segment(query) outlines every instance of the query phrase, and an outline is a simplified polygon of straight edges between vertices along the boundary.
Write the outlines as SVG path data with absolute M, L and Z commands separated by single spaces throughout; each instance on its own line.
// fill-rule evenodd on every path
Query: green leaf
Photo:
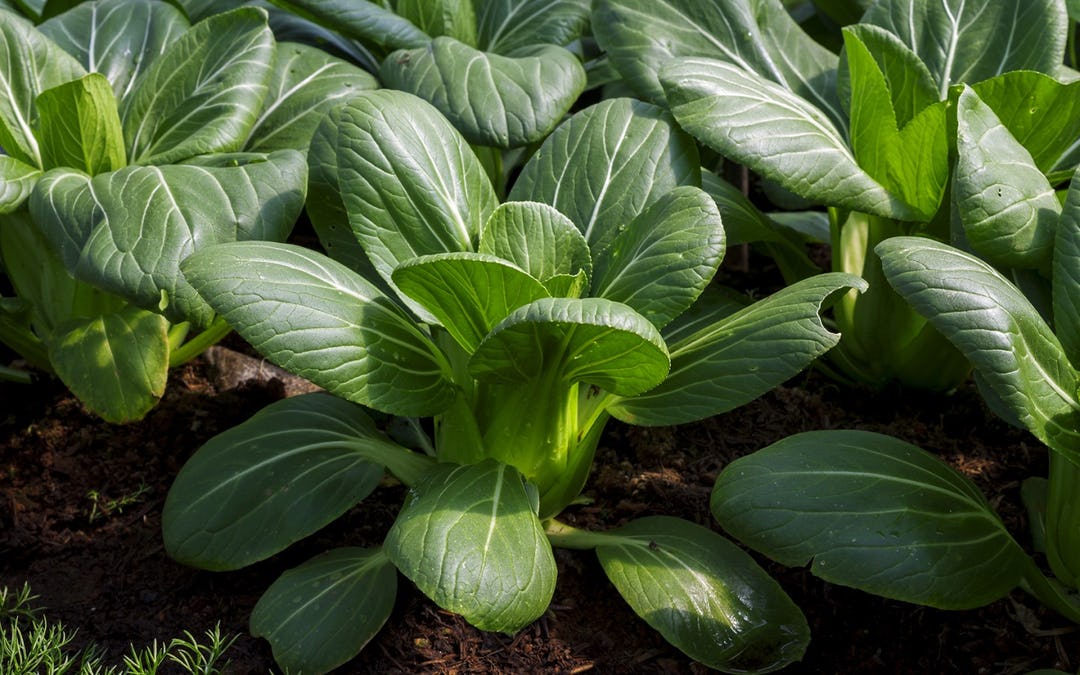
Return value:
M 1053 257 L 1053 273 L 1052 280 L 1054 328 L 1070 361 L 1074 368 L 1080 367 L 1080 177 L 1074 176 L 1069 188 L 1057 228 Z
M 695 187 L 682 185 L 662 196 L 619 233 L 596 263 L 592 295 L 629 305 L 656 326 L 662 328 L 692 304 L 715 275 L 725 251 L 724 229 L 714 201 L 705 191 Z
M 925 63 L 938 85 L 939 99 L 946 99 L 949 85 L 956 83 L 974 83 L 1012 70 L 1032 70 L 1052 74 L 1063 61 L 1067 27 L 1066 14 L 1060 0 L 940 0 L 933 2 L 907 2 L 876 2 L 863 17 L 862 22 L 880 26 L 895 34 Z
M 1080 403 L 1076 399 L 1080 378 L 1070 366 L 1061 343 L 1023 294 L 989 265 L 974 256 L 938 242 L 918 237 L 893 237 L 875 247 L 891 286 L 925 317 L 967 357 L 996 402 L 1039 439 L 1075 462 L 1080 461 Z
M 463 466 L 443 464 L 424 481 L 414 487 L 385 540 L 385 552 L 399 570 L 440 607 L 461 615 L 480 630 L 514 633 L 541 616 L 552 599 L 557 571 L 554 558 L 521 474 L 512 467 L 489 460 L 479 464 Z
M 273 36 L 266 23 L 266 12 L 253 6 L 214 15 L 197 24 L 172 43 L 139 77 L 132 92 L 124 101 L 121 112 L 131 164 L 170 164 L 203 154 L 239 151 L 257 119 L 268 90 L 275 45 Z
M 746 552 L 713 531 L 681 519 L 663 516 L 641 518 L 607 534 L 614 543 L 600 545 L 595 549 L 606 574 L 635 612 L 680 650 L 705 665 L 726 672 L 771 672 L 801 659 L 809 641 L 809 628 L 801 611 L 774 580 Z
M 129 306 L 113 313 L 74 317 L 57 325 L 48 341 L 50 362 L 58 377 L 91 411 L 112 423 L 125 423 L 139 420 L 155 405 L 164 392 L 168 375 L 169 352 L 168 323 L 162 316 Z
M 798 195 L 820 203 L 907 220 L 917 220 L 919 214 L 888 191 L 859 166 L 841 133 L 819 109 L 783 88 L 757 75 L 722 61 L 701 58 L 680 60 L 664 67 L 660 74 L 672 113 L 681 126 L 706 145 L 772 180 Z
M 149 0 L 99 0 L 95 2 L 86 2 L 43 23 L 38 27 L 42 33 L 78 60 L 87 71 L 100 73 L 108 79 L 117 101 L 124 102 L 131 94 L 139 77 L 190 27 L 182 13 L 168 3 Z
M 925 106 L 900 129 L 890 92 L 891 85 L 872 54 L 856 33 L 845 29 L 844 38 L 852 90 L 850 143 L 858 164 L 874 179 L 919 213 L 921 221 L 929 221 L 940 206 L 949 172 L 949 145 L 947 135 L 946 104 L 942 102 Z
M 1080 157 L 1080 81 L 1064 84 L 1049 76 L 1030 71 L 1007 72 L 1000 76 L 974 84 L 971 88 L 994 113 L 1015 139 L 1032 155 L 1032 159 L 1043 173 L 1065 173 L 1064 178 L 1068 178 Z
M 362 247 L 351 229 L 339 186 L 339 173 L 337 163 L 337 152 L 343 107 L 339 106 L 330 109 L 321 119 L 313 133 L 308 152 L 309 177 L 308 182 L 308 197 L 304 208 L 321 245 L 328 255 L 356 271 L 366 278 L 373 280 L 379 278 Z
M 79 79 L 46 90 L 39 95 L 36 104 L 39 116 L 39 136 L 43 168 L 70 167 L 93 175 L 120 169 L 126 165 L 123 133 L 114 95 L 108 81 L 101 74 L 91 73 Z
M 78 62 L 44 36 L 28 21 L 10 12 L 0 11 L 0 146 L 7 155 L 24 163 L 39 168 L 43 167 L 37 140 L 32 129 L 37 116 L 34 105 L 38 95 L 43 91 L 83 76 L 86 72 Z
M 971 609 L 1001 598 L 1020 583 L 1026 561 L 1025 555 L 973 483 L 934 456 L 894 437 L 863 431 L 843 430 L 809 432 L 791 436 L 726 466 L 715 484 L 711 502 L 712 512 L 728 532 L 752 548 L 790 567 L 811 564 L 811 571 L 822 579 L 895 599 L 946 609 Z
M 656 328 L 646 319 L 625 305 L 600 298 L 545 298 L 518 308 L 491 331 L 470 359 L 469 368 L 474 377 L 514 383 L 536 378 L 543 372 L 558 372 L 565 383 L 585 382 L 617 394 L 631 396 L 654 387 L 662 381 L 669 368 L 667 349 Z
M 397 571 L 380 548 L 344 547 L 326 552 L 282 574 L 266 591 L 252 610 L 250 628 L 252 636 L 265 638 L 270 642 L 276 664 L 287 672 L 321 673 L 328 672 L 352 659 L 378 633 L 393 609 L 397 584 Z
M 336 166 L 340 194 L 354 232 L 379 274 L 389 282 L 393 270 L 401 263 L 420 255 L 473 250 L 482 227 L 498 203 L 488 176 L 465 140 L 434 107 L 413 95 L 393 90 L 379 90 L 363 93 L 341 108 Z
M 506 202 L 496 208 L 482 230 L 478 250 L 483 253 L 499 256 L 527 272 L 534 278 L 546 283 L 554 277 L 576 275 L 582 271 L 588 279 L 592 274 L 592 262 L 588 244 L 573 222 L 553 207 L 537 202 Z
M 780 0 L 668 0 L 658 3 L 648 0 L 598 0 L 594 5 L 592 25 L 598 41 L 626 80 L 645 98 L 659 101 L 670 94 L 660 83 L 659 72 L 664 64 L 699 57 L 724 61 L 773 83 L 780 89 L 812 102 L 834 124 L 843 126 L 845 117 L 835 91 L 837 57 L 808 36 L 791 17 Z
M 376 45 L 388 51 L 396 49 L 420 47 L 431 38 L 405 18 L 398 15 L 378 3 L 367 0 L 273 0 L 273 4 L 317 24 L 341 33 L 348 37 Z
M 36 168 L 8 155 L 0 155 L 0 214 L 9 214 L 19 209 L 30 195 L 42 172 Z
M 663 195 L 680 185 L 698 185 L 700 180 L 700 162 L 693 140 L 681 132 L 667 113 L 655 106 L 630 99 L 623 98 L 604 101 L 575 114 L 553 132 L 523 168 L 508 197 L 513 201 L 534 201 L 550 204 L 576 224 L 588 242 L 594 258 L 611 243 L 618 231 Z
M 872 24 L 860 23 L 843 27 L 845 44 L 853 39 L 860 43 L 866 52 L 874 61 L 884 79 L 895 116 L 896 126 L 902 128 L 927 107 L 940 101 L 938 86 L 926 65 L 916 54 L 893 33 Z M 850 99 L 851 78 L 846 70 L 842 68 L 838 73 L 838 85 L 842 102 Z M 846 49 L 841 61 L 851 58 L 850 51 Z
M 376 288 L 343 265 L 310 250 L 296 246 L 258 241 L 215 246 L 189 256 L 181 266 L 187 280 L 250 344 L 272 362 L 348 400 L 401 416 L 426 416 L 443 412 L 458 394 L 450 378 L 451 368 L 431 340 L 417 329 L 413 321 Z M 270 323 L 268 317 L 281 317 L 283 321 Z
M 579 38 L 588 26 L 590 5 L 589 0 L 478 0 L 476 14 L 478 38 L 477 46 L 485 51 L 501 54 L 511 54 L 521 48 L 538 44 L 549 44 L 565 46 Z
M 316 127 L 330 108 L 364 90 L 376 89 L 379 85 L 376 79 L 364 70 L 328 54 L 324 50 L 298 43 L 278 42 L 274 69 L 269 84 L 269 92 L 263 104 L 262 110 L 244 146 L 245 151 L 262 152 L 283 149 L 307 150 Z
M 378 74 L 386 86 L 410 92 L 430 102 L 451 121 L 471 143 L 502 148 L 514 148 L 540 141 L 560 122 L 585 87 L 585 72 L 576 56 L 562 47 L 547 45 L 534 47 L 513 57 L 482 52 L 451 38 L 440 36 L 422 48 L 393 52 L 383 62 Z
M 965 235 L 972 248 L 995 265 L 1022 268 L 1040 268 L 1049 263 L 1052 252 L 1057 220 L 1062 208 L 1053 188 L 1035 164 L 1029 152 L 1016 141 L 993 113 L 970 88 L 964 87 L 957 105 L 957 159 L 953 191 Z
M 393 280 L 397 287 L 430 312 L 469 353 L 473 353 L 486 335 L 512 311 L 537 299 L 550 297 L 541 283 L 516 266 L 497 257 L 479 253 L 448 253 L 419 257 L 402 264 L 394 270 Z
M 185 564 L 213 570 L 237 569 L 268 557 L 326 526 L 373 491 L 384 474 L 382 466 L 372 463 L 362 446 L 394 446 L 360 407 L 322 392 L 284 399 L 272 404 L 246 421 L 210 439 L 184 465 L 170 489 L 161 518 L 166 549 L 170 556 Z
M 415 25 L 426 34 L 434 38 L 448 36 L 468 45 L 475 46 L 477 42 L 477 23 L 473 0 L 396 0 L 395 12 Z
M 852 275 L 836 273 L 818 275 L 791 285 L 762 300 L 689 334 L 682 332 L 678 341 L 669 344 L 672 371 L 661 385 L 643 394 L 615 400 L 607 407 L 610 413 L 625 422 L 637 425 L 668 425 L 694 421 L 733 409 L 755 399 L 795 375 L 836 344 L 840 336 L 824 327 L 820 314 L 823 306 L 835 293 L 848 288 L 865 290 L 866 282 Z
M 30 200 L 31 212 L 74 275 L 150 310 L 159 310 L 175 321 L 187 321 L 204 328 L 213 320 L 213 311 L 180 276 L 178 264 L 191 252 L 216 243 L 253 239 L 282 240 L 287 237 L 303 205 L 306 169 L 303 155 L 287 149 L 266 155 L 218 155 L 202 158 L 198 164 L 151 167 L 131 167 L 91 178 L 78 172 L 58 169 L 45 173 Z

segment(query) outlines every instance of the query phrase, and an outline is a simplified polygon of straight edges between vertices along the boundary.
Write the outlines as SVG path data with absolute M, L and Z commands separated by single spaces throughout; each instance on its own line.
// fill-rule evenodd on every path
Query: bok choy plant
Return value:
M 213 16 L 191 27 L 175 7 L 156 0 L 100 0 L 82 4 L 35 27 L 12 12 L 0 11 L 0 75 L 8 85 L 0 89 L 0 175 L 0 259 L 15 296 L 0 299 L 0 338 L 36 367 L 56 374 L 89 408 L 111 422 L 140 419 L 163 394 L 169 365 L 182 362 L 222 337 L 228 328 L 182 279 L 177 263 L 194 249 L 217 242 L 256 239 L 284 240 L 305 203 L 307 171 L 305 153 L 320 115 L 342 96 L 377 85 L 363 70 L 302 44 L 275 43 L 262 9 L 243 8 Z
M 1075 89 L 1054 79 L 1067 74 L 1063 61 L 1068 20 L 1061 0 L 936 0 L 929 2 L 876 0 L 858 22 L 843 29 L 843 51 L 839 57 L 813 41 L 787 13 L 780 0 L 672 0 L 659 5 L 641 0 L 597 0 L 592 21 L 597 38 L 626 81 L 642 96 L 667 106 L 681 126 L 707 146 L 805 200 L 829 207 L 833 269 L 858 274 L 871 284 L 866 294 L 849 293 L 835 308 L 834 319 L 844 338 L 829 360 L 844 376 L 876 384 L 895 378 L 910 386 L 947 390 L 967 377 L 967 361 L 930 325 L 888 287 L 873 251 L 876 244 L 898 234 L 950 240 L 954 209 L 950 192 L 950 110 L 958 83 L 970 83 L 998 113 L 1046 140 L 1045 170 L 1069 172 L 1077 163 Z
M 1005 420 L 1028 431 L 1049 448 L 1049 477 L 1029 477 L 1020 493 L 1028 508 L 1035 550 L 1044 554 L 1050 576 L 1011 536 L 976 487 L 937 458 L 897 439 L 864 432 L 818 432 L 792 437 L 729 465 L 720 475 L 713 494 L 712 511 L 732 536 L 786 565 L 813 563 L 813 572 L 826 579 L 890 597 L 942 608 L 970 608 L 996 600 L 1019 586 L 1073 622 L 1080 622 L 1080 375 L 1080 183 L 1074 175 L 1062 205 L 1033 152 L 1016 138 L 972 87 L 962 87 L 957 104 L 957 164 L 952 189 L 961 210 L 963 230 L 974 253 L 926 237 L 896 236 L 876 245 L 884 276 L 900 296 L 950 340 L 972 363 L 979 390 L 989 407 Z M 1018 275 L 1018 267 L 1038 274 Z M 1041 273 L 1043 284 L 1031 283 Z
M 643 518 L 609 532 L 581 532 L 555 519 L 581 496 L 604 425 L 612 417 L 632 424 L 667 425 L 696 420 L 747 403 L 800 371 L 839 339 L 822 325 L 819 312 L 832 295 L 866 285 L 853 275 L 831 273 L 804 280 L 754 304 L 736 303 L 710 285 L 725 250 L 725 233 L 714 202 L 701 188 L 697 147 L 659 107 L 629 99 L 611 99 L 578 112 L 557 128 L 527 162 L 503 204 L 466 140 L 435 108 L 409 93 L 385 89 L 364 93 L 330 112 L 314 136 L 310 156 L 313 197 L 328 205 L 312 212 L 354 235 L 365 257 L 338 260 L 301 247 L 267 242 L 222 243 L 194 253 L 180 265 L 188 283 L 266 358 L 328 391 L 283 400 L 202 446 L 177 475 L 163 510 L 166 551 L 183 563 L 214 570 L 231 570 L 265 559 L 337 518 L 374 489 L 386 470 L 411 489 L 382 546 L 337 548 L 288 571 L 268 589 L 251 614 L 251 632 L 269 640 L 282 668 L 322 673 L 352 658 L 378 630 L 392 609 L 398 570 L 435 602 L 484 630 L 514 633 L 540 616 L 549 604 L 556 578 L 552 546 L 595 550 L 611 581 L 637 613 L 695 660 L 727 671 L 771 671 L 801 657 L 808 638 L 805 618 L 777 584 L 735 545 L 705 527 L 666 516 Z M 375 425 L 384 414 L 406 423 L 409 442 Z

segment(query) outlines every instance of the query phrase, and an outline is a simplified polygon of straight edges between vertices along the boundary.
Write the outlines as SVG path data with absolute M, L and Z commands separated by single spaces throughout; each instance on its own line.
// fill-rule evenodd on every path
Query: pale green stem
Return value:
M 201 354 L 207 349 L 221 340 L 231 332 L 232 328 L 220 315 L 209 327 L 170 352 L 169 367 L 182 365 Z M 178 327 L 178 331 L 187 329 Z

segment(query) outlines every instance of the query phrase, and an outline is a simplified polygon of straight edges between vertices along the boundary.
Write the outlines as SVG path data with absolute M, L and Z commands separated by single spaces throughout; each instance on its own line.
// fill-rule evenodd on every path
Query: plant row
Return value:
M 1080 81 L 1074 44 L 1080 9 L 1061 0 L 667 0 L 458 0 L 211 2 L 196 0 L 14 1 L 0 13 L 0 196 L 0 340 L 35 370 L 56 376 L 95 413 L 118 424 L 142 418 L 163 394 L 169 372 L 234 330 L 265 358 L 326 390 L 280 401 L 199 448 L 177 476 L 163 508 L 165 550 L 181 563 L 215 571 L 241 568 L 274 555 L 354 508 L 389 475 L 411 489 L 381 546 L 335 548 L 283 574 L 251 613 L 251 632 L 268 640 L 286 672 L 327 672 L 355 657 L 390 615 L 400 573 L 436 603 L 484 630 L 514 633 L 545 613 L 557 580 L 553 546 L 594 551 L 612 584 L 638 615 L 691 658 L 726 672 L 768 672 L 801 659 L 811 635 L 802 611 L 742 547 L 712 528 L 665 516 L 644 517 L 605 532 L 577 530 L 558 518 L 580 501 L 605 424 L 676 425 L 723 413 L 755 399 L 813 364 L 843 384 L 948 391 L 973 376 L 990 409 L 1050 449 L 1050 473 L 1024 483 L 1037 558 L 1014 539 L 974 484 L 930 453 L 887 435 L 835 430 L 794 435 L 728 465 L 716 481 L 710 508 L 727 535 L 771 559 L 886 597 L 947 609 L 980 607 L 1020 587 L 1073 622 L 1080 616 L 1080 181 Z M 727 248 L 747 243 L 772 258 L 784 275 L 784 288 L 757 301 L 714 280 Z M 811 242 L 829 246 L 832 270 L 822 273 L 806 253 Z M 288 243 L 297 221 L 313 228 L 319 248 Z

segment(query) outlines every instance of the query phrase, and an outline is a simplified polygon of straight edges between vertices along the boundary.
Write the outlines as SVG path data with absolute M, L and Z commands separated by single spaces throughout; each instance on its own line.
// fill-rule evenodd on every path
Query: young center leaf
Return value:
M 811 565 L 812 572 L 825 580 L 896 599 L 947 609 L 971 609 L 1001 598 L 1020 583 L 1028 559 L 973 483 L 937 458 L 899 439 L 871 432 L 846 430 L 809 432 L 791 436 L 729 464 L 719 476 L 712 495 L 711 508 L 721 525 L 744 544 L 788 566 Z
M 282 574 L 264 593 L 252 611 L 249 627 L 253 636 L 266 638 L 271 645 L 275 662 L 287 672 L 325 673 L 337 668 L 358 654 L 383 625 L 392 611 L 396 594 L 397 572 L 381 548 L 344 547 L 328 551 Z
M 595 550 L 608 577 L 633 610 L 674 645 L 699 662 L 725 672 L 771 672 L 801 659 L 810 638 L 805 616 L 783 590 L 748 554 L 731 542 L 707 528 L 673 517 L 652 515 L 606 533 Z
M 170 488 L 161 519 L 168 555 L 185 564 L 213 570 L 236 569 L 269 557 L 331 522 L 372 492 L 384 474 L 383 466 L 370 460 L 379 453 L 409 452 L 388 440 L 361 407 L 322 392 L 284 399 L 270 405 L 246 421 L 212 438 L 186 463 Z
M 391 53 L 383 62 L 378 75 L 386 86 L 416 94 L 438 108 L 471 143 L 502 148 L 518 147 L 542 140 L 561 120 L 585 87 L 587 75 L 576 55 L 558 45 L 536 45 L 510 56 L 483 52 L 450 37 L 437 37 L 424 47 Z
M 516 308 L 550 295 L 542 283 L 514 265 L 498 257 L 480 253 L 448 253 L 417 257 L 397 267 L 393 274 L 393 280 L 399 289 L 430 312 L 469 353 L 473 353 L 486 335 L 501 321 Z
M 44 91 L 38 97 L 36 102 L 40 124 L 39 136 L 43 168 L 73 167 L 93 175 L 120 169 L 127 164 L 122 128 L 113 91 L 105 77 L 97 73 L 91 73 L 81 78 Z
M 387 536 L 383 547 L 394 564 L 440 607 L 459 614 L 479 629 L 513 634 L 539 617 L 547 609 L 554 591 L 556 568 L 552 550 L 536 515 L 535 504 L 520 473 L 512 467 L 491 460 L 467 466 L 442 464 L 415 487 Z
M 437 348 L 408 315 L 376 287 L 340 263 L 302 247 L 264 242 L 248 242 L 215 246 L 188 257 L 181 266 L 186 279 L 237 332 L 270 361 L 346 399 L 393 414 L 410 416 L 438 414 L 450 406 L 456 395 L 450 367 Z M 288 322 L 288 331 L 267 323 L 267 317 L 277 317 Z
M 514 264 L 539 281 L 546 282 L 556 277 L 572 276 L 584 271 L 586 279 L 592 277 L 593 265 L 588 244 L 573 222 L 553 207 L 539 202 L 506 202 L 497 207 L 483 228 L 478 248 L 479 252 L 497 256 Z
M 879 244 L 875 250 L 882 261 L 883 271 L 892 287 L 966 356 L 995 402 L 1006 409 L 1006 417 L 1024 426 L 1046 444 L 1075 461 L 1080 461 L 1080 403 L 1076 400 L 1080 378 L 1070 364 L 1060 341 L 1022 292 L 986 262 L 966 252 L 926 238 L 896 236 Z

